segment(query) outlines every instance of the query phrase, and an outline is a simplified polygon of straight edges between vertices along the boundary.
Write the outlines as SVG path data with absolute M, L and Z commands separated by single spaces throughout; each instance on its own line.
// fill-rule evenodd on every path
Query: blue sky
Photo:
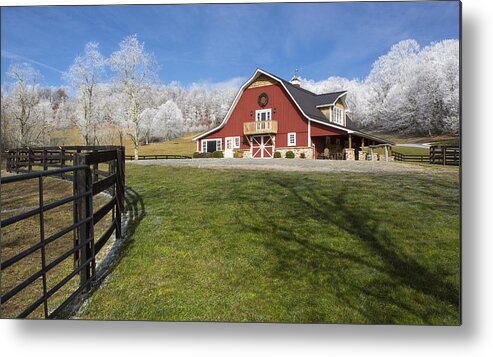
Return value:
M 12 61 L 28 62 L 43 74 L 45 85 L 64 85 L 60 72 L 66 71 L 77 55 L 82 53 L 86 42 L 97 41 L 104 56 L 108 56 L 117 48 L 120 41 L 128 35 L 137 34 L 149 52 L 153 52 L 162 67 L 159 74 L 162 82 L 178 81 L 186 85 L 196 82 L 215 83 L 248 78 L 258 66 L 288 80 L 297 67 L 302 77 L 319 81 L 335 75 L 350 78 L 364 78 L 369 72 L 374 61 L 389 50 L 391 45 L 401 40 L 413 38 L 423 47 L 433 41 L 459 38 L 459 3 L 454 1 L 429 2 L 319 3 L 275 4 L 107 6 L 3 7 L 1 15 L 1 47 L 2 83 L 6 80 L 5 72 Z

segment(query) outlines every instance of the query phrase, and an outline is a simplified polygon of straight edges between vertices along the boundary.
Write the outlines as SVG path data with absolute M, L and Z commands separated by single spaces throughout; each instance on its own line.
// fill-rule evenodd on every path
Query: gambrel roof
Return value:
M 321 112 L 320 108 L 333 106 L 340 99 L 345 102 L 347 91 L 340 91 L 322 94 L 316 94 L 302 88 L 298 87 L 283 79 L 261 69 L 257 69 L 252 77 L 241 87 L 223 121 L 219 126 L 193 138 L 193 140 L 197 140 L 212 133 L 221 128 L 225 125 L 244 90 L 260 76 L 263 75 L 270 77 L 281 84 L 306 119 L 343 131 L 349 134 L 355 133 L 357 135 L 382 142 L 389 142 L 385 140 L 359 131 L 346 113 L 346 126 L 333 123 Z

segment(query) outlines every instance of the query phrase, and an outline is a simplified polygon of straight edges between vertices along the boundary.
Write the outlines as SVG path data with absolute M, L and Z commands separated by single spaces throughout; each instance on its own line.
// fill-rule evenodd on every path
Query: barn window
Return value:
M 240 137 L 238 136 L 236 137 L 234 137 L 234 148 L 240 148 Z
M 256 121 L 266 121 L 271 120 L 271 109 L 265 109 L 261 110 L 256 110 Z
M 336 107 L 334 107 L 333 110 L 333 122 L 337 124 L 343 125 L 342 115 L 342 111 L 340 108 Z
M 202 140 L 202 152 L 208 152 L 221 151 L 222 149 L 222 140 L 220 139 L 209 139 L 205 140 Z
M 296 146 L 296 133 L 294 132 L 290 133 L 288 133 L 288 146 Z

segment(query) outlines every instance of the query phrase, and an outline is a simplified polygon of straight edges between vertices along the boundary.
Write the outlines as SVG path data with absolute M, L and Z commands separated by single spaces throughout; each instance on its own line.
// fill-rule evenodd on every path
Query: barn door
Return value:
M 227 158 L 233 158 L 233 152 L 234 142 L 234 138 L 232 137 L 226 137 L 225 140 L 225 144 L 224 157 Z
M 274 144 L 271 136 L 266 135 L 264 136 L 252 136 L 252 158 L 273 158 Z

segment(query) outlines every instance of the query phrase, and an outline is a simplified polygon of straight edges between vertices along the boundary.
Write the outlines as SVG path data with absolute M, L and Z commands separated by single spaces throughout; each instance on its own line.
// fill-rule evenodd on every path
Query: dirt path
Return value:
M 131 162 L 140 165 L 160 165 L 180 167 L 214 168 L 223 169 L 271 170 L 313 172 L 351 172 L 374 173 L 428 173 L 431 171 L 435 172 L 457 170 L 457 168 L 451 167 L 419 165 L 397 162 L 347 161 L 319 160 L 285 159 L 258 160 L 248 159 L 189 159 L 187 160 L 150 160 Z

